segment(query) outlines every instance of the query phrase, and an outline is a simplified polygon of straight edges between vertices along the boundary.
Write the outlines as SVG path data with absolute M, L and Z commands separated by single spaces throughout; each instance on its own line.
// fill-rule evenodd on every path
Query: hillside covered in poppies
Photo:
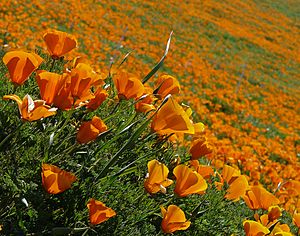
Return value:
M 299 18 L 300 6 L 296 0 L 260 1 L 171 1 L 163 4 L 158 1 L 62 1 L 12 1 L 0 2 L 0 97 L 0 233 L 8 234 L 97 235 L 161 235 L 170 233 L 184 235 L 298 235 L 300 224 L 300 81 L 300 31 Z

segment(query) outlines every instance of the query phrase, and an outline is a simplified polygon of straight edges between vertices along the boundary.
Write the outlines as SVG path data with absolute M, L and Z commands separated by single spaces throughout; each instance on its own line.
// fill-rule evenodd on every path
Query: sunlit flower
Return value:
M 27 94 L 22 100 L 16 95 L 6 95 L 2 98 L 5 100 L 13 100 L 17 102 L 20 114 L 22 119 L 28 121 L 33 121 L 55 115 L 56 113 L 57 108 L 51 108 L 50 106 L 46 105 L 45 106 L 45 101 L 41 100 L 37 100 L 33 101 L 31 97 Z
M 250 220 L 245 220 L 243 223 L 245 234 L 246 232 L 246 236 L 263 236 L 269 233 L 270 233 L 269 229 L 258 222 Z
M 179 165 L 174 168 L 173 172 L 176 178 L 176 185 L 174 191 L 178 196 L 183 197 L 184 197 L 191 194 L 203 194 L 205 190 L 206 190 L 208 186 L 205 180 L 202 176 L 192 169 L 185 165 Z
M 94 116 L 91 121 L 84 122 L 80 127 L 76 137 L 78 142 L 82 144 L 87 143 L 96 139 L 99 135 L 107 130 L 107 126 L 105 124 L 99 117 L 95 116 Z
M 250 209 L 261 209 L 259 208 L 266 209 L 266 210 L 271 206 L 279 204 L 279 200 L 271 193 L 269 192 L 261 186 L 259 185 L 255 186 L 251 186 L 250 189 L 251 190 L 247 190 L 246 194 L 243 198 L 245 202 Z
M 116 215 L 116 212 L 112 209 L 105 206 L 105 204 L 100 201 L 94 199 L 90 199 L 88 203 L 87 204 L 88 210 L 89 208 L 89 213 L 90 223 L 94 225 L 99 224 L 103 222 Z
M 208 154 L 212 153 L 213 149 L 212 148 L 205 137 L 200 137 L 198 138 L 193 140 L 189 151 L 192 156 L 191 159 L 194 160 L 204 156 Z
M 167 210 L 162 206 L 160 207 L 163 218 L 161 225 L 162 229 L 164 233 L 172 233 L 178 230 L 185 230 L 190 226 L 191 222 L 187 220 L 184 213 L 180 208 L 175 205 L 169 205 L 167 209 Z
M 136 99 L 142 96 L 144 92 L 144 86 L 140 80 L 135 76 L 124 71 L 121 71 L 112 77 L 116 88 L 118 92 L 118 95 L 119 99 L 132 99 L 130 98 Z
M 171 97 L 170 97 L 165 104 L 162 105 L 162 106 L 153 118 L 151 125 L 152 130 L 160 134 L 185 133 L 188 134 L 194 134 L 194 127 L 189 118 L 189 117 L 182 107 Z
M 105 100 L 108 96 L 108 95 L 107 91 L 101 88 L 98 88 L 94 94 L 94 98 L 93 98 L 86 104 L 86 108 L 92 110 L 96 110 Z
M 156 160 L 152 160 L 148 162 L 148 173 L 146 179 L 144 183 L 144 186 L 147 191 L 148 192 L 152 194 L 156 193 L 160 191 L 161 191 L 165 193 L 166 186 L 167 187 L 173 183 L 173 181 L 167 178 L 168 176 L 169 171 L 167 167 L 163 164 L 159 162 Z
M 210 166 L 204 165 L 200 165 L 198 160 L 192 160 L 191 159 L 190 164 L 197 172 L 198 173 L 205 179 L 209 179 L 210 177 L 215 175 L 214 172 L 213 168 Z
M 300 233 L 300 213 L 295 213 L 293 216 L 293 223 L 299 228 L 298 232 Z
M 58 74 L 45 71 L 37 71 L 37 73 L 36 80 L 40 90 L 41 97 L 46 103 L 46 104 L 50 105 L 52 104 L 54 99 L 57 94 L 59 89 L 64 85 L 65 80 L 63 76 Z
M 44 34 L 43 38 L 47 46 L 48 51 L 52 58 L 57 59 L 69 52 L 77 46 L 77 42 L 74 36 L 71 35 L 61 31 L 55 30 L 49 30 Z
M 180 85 L 178 81 L 175 77 L 172 76 L 167 74 L 160 75 L 156 83 L 157 87 L 156 91 L 155 89 L 155 94 L 159 95 L 160 98 L 164 98 L 169 94 L 176 94 L 180 92 Z
M 32 73 L 32 72 L 36 70 L 42 62 L 43 60 L 41 57 L 34 53 L 32 53 L 21 51 L 9 51 L 4 55 L 3 59 L 4 65 L 5 63 L 8 69 L 11 81 L 16 85 L 22 85 L 28 78 Z
M 57 194 L 63 192 L 71 187 L 71 185 L 75 180 L 76 182 L 76 178 L 72 173 L 62 170 L 54 165 L 44 164 L 42 166 L 42 174 L 41 172 L 43 186 L 46 191 L 51 194 Z

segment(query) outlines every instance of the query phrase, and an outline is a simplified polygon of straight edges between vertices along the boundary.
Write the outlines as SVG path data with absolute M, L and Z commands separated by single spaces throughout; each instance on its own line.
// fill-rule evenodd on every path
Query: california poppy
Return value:
M 105 100 L 108 96 L 108 95 L 107 91 L 101 88 L 98 88 L 94 94 L 95 97 L 93 98 L 85 105 L 87 109 L 94 110 L 96 110 Z
M 203 178 L 208 179 L 212 176 L 216 175 L 214 173 L 214 172 L 213 168 L 210 166 L 204 165 L 200 165 L 198 160 L 192 160 L 191 159 L 190 164 Z
M 212 153 L 213 149 L 212 148 L 205 137 L 200 137 L 198 138 L 193 140 L 189 151 L 192 156 L 191 159 L 194 160 L 206 155 Z
M 72 69 L 70 73 L 71 85 L 71 93 L 73 97 L 75 100 L 79 100 L 83 102 L 90 99 L 94 98 L 94 96 L 91 91 L 91 86 L 99 80 L 101 80 L 101 76 L 94 71 L 90 65 L 83 63 L 78 63 L 75 68 Z
M 167 74 L 162 74 L 164 75 L 160 75 L 156 83 L 157 87 L 157 88 L 154 93 L 158 95 L 159 95 L 160 98 L 164 98 L 169 94 L 176 94 L 180 92 L 180 85 L 178 81 L 175 77 L 172 76 Z
M 56 113 L 57 108 L 51 108 L 50 106 L 46 105 L 45 106 L 45 101 L 41 100 L 37 100 L 33 101 L 31 97 L 27 94 L 22 100 L 16 95 L 6 95 L 2 98 L 5 100 L 9 100 L 9 99 L 13 100 L 17 102 L 20 114 L 22 119 L 27 121 L 31 121 L 40 120 L 38 119 L 44 118 L 55 115 Z
M 144 183 L 144 186 L 147 191 L 148 192 L 152 194 L 156 193 L 160 191 L 165 192 L 165 188 L 167 187 L 173 183 L 173 181 L 167 178 L 168 176 L 169 171 L 167 167 L 163 164 L 159 162 L 156 160 L 152 160 L 148 162 L 148 173 L 146 179 Z
M 179 165 L 174 168 L 173 172 L 176 178 L 176 185 L 174 191 L 178 196 L 183 197 L 184 197 L 191 194 L 203 194 L 205 190 L 206 190 L 208 186 L 205 180 L 202 176 L 192 169 L 185 165 Z
M 171 97 L 170 96 L 166 103 L 162 105 L 162 106 L 158 111 L 153 118 L 151 125 L 152 130 L 160 134 L 183 133 L 190 134 L 194 134 L 194 127 L 191 121 L 190 120 L 188 115 L 180 105 Z
M 107 126 L 105 124 L 99 117 L 95 116 L 94 116 L 91 121 L 84 122 L 80 127 L 76 137 L 78 142 L 82 144 L 85 143 L 87 143 L 97 138 L 99 134 L 107 130 Z
M 42 174 L 41 172 L 42 180 L 42 184 L 44 188 L 48 193 L 53 194 L 57 194 L 63 192 L 68 189 L 70 188 L 72 183 L 77 180 L 75 176 L 72 173 L 62 170 L 56 166 L 47 164 L 43 164 L 42 167 Z
M 248 181 L 246 177 L 247 176 L 241 175 L 239 176 L 231 182 L 227 190 L 226 189 L 226 194 L 224 197 L 229 200 L 237 201 L 242 197 L 244 196 L 248 188 Z
M 245 220 L 243 223 L 245 234 L 246 232 L 246 236 L 263 236 L 268 234 L 269 233 L 270 233 L 269 229 L 258 222 L 251 220 Z
M 136 99 L 142 96 L 144 92 L 144 86 L 140 80 L 134 75 L 130 74 L 125 71 L 121 71 L 114 75 L 113 77 L 113 81 L 118 92 L 118 95 L 119 99 L 132 99 L 130 98 Z
M 61 57 L 72 50 L 77 47 L 77 42 L 74 36 L 71 35 L 61 31 L 55 30 L 48 30 L 43 36 L 43 38 L 46 44 L 48 51 L 52 57 L 53 59 L 57 59 Z
M 259 208 L 265 209 L 267 210 L 270 206 L 279 204 L 279 200 L 271 193 L 269 192 L 261 186 L 259 185 L 255 186 L 251 186 L 250 188 L 243 197 L 244 200 L 247 205 L 250 209 L 261 209 Z
M 264 214 L 261 216 L 260 216 L 256 213 L 254 216 L 255 219 L 264 226 L 268 227 L 266 228 L 271 228 L 273 226 L 278 223 L 278 219 L 281 215 L 281 209 L 277 206 L 270 206 L 268 210 L 268 214 Z
M 32 53 L 21 51 L 9 51 L 4 55 L 3 59 L 4 65 L 5 63 L 7 67 L 9 72 L 11 81 L 15 84 L 18 85 L 22 85 L 28 78 L 32 73 L 33 71 L 37 69 L 42 62 L 43 60 L 41 57 L 34 53 Z
M 65 82 L 66 78 L 67 77 L 58 74 L 45 71 L 37 71 L 37 73 L 36 80 L 40 90 L 41 98 L 47 103 L 45 104 L 51 105 L 53 102 L 58 92 L 63 86 Z
M 293 216 L 293 222 L 299 229 L 299 233 L 300 231 L 300 213 L 295 213 Z
M 172 233 L 178 230 L 185 230 L 190 226 L 191 222 L 187 220 L 184 213 L 180 208 L 175 205 L 169 205 L 167 209 L 167 210 L 162 206 L 160 207 L 163 218 L 161 225 L 162 229 L 164 233 Z
M 143 95 L 138 101 L 135 105 L 135 107 L 136 111 L 146 113 L 152 110 L 155 110 L 155 105 L 154 107 L 153 103 L 155 99 L 154 100 L 152 93 L 153 91 L 151 87 L 147 86 L 145 86 L 145 89 Z
M 216 185 L 219 190 L 223 187 L 225 181 L 228 185 L 229 185 L 227 191 L 226 189 L 226 194 L 224 197 L 229 200 L 237 201 L 246 194 L 246 192 L 249 188 L 248 181 L 246 177 L 247 176 L 241 175 L 241 174 L 239 170 L 228 165 L 224 165 L 221 176 L 219 174 L 220 180 L 222 182 L 215 182 Z
M 87 202 L 87 206 L 89 210 L 89 216 L 91 224 L 95 225 L 103 222 L 116 215 L 116 212 L 112 209 L 105 206 L 105 204 L 100 201 L 94 199 L 90 199 L 88 203 Z

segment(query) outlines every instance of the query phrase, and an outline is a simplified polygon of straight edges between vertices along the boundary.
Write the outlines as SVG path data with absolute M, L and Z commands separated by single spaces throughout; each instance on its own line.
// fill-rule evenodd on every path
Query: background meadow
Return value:
M 0 2 L 0 33 L 1 57 L 10 49 L 20 48 L 39 53 L 45 61 L 41 68 L 59 73 L 63 71 L 64 60 L 57 61 L 53 69 L 42 38 L 47 29 L 55 29 L 72 34 L 78 40 L 78 48 L 65 56 L 65 60 L 70 60 L 76 56 L 81 56 L 90 62 L 94 69 L 107 77 L 111 63 L 118 65 L 128 52 L 132 52 L 121 67 L 143 79 L 147 75 L 163 55 L 170 32 L 173 31 L 169 52 L 159 72 L 148 81 L 153 86 L 160 73 L 167 73 L 177 78 L 181 86 L 181 91 L 175 99 L 192 108 L 194 122 L 202 122 L 206 125 L 205 134 L 214 151 L 199 162 L 210 165 L 220 173 L 225 163 L 239 169 L 248 179 L 249 184 L 260 183 L 280 200 L 280 206 L 285 209 L 281 220 L 290 226 L 292 233 L 296 234 L 297 229 L 292 223 L 293 214 L 300 211 L 300 163 L 300 127 L 299 82 L 300 60 L 300 31 L 299 18 L 300 6 L 296 0 L 279 1 L 169 1 L 167 5 L 157 1 L 146 2 L 136 1 L 45 1 L 39 0 L 25 1 L 12 1 Z M 161 217 L 159 205 L 175 204 L 182 207 L 192 222 L 189 230 L 176 232 L 180 235 L 189 235 L 193 233 L 201 235 L 244 235 L 243 219 L 253 219 L 254 212 L 242 201 L 234 202 L 224 199 L 226 189 L 220 191 L 210 184 L 206 194 L 180 198 L 173 195 L 174 185 L 165 195 L 161 193 L 151 196 L 145 192 L 143 184 L 147 169 L 147 162 L 155 158 L 172 169 L 171 163 L 177 154 L 185 162 L 189 160 L 188 150 L 192 137 L 187 137 L 180 147 L 165 140 L 159 143 L 146 127 L 138 140 L 121 154 L 108 179 L 104 178 L 99 179 L 97 175 L 111 158 L 140 126 L 136 125 L 124 130 L 130 123 L 137 124 L 144 119 L 143 114 L 136 115 L 131 101 L 123 101 L 114 109 L 115 94 L 111 92 L 109 101 L 103 103 L 99 110 L 85 115 L 82 110 L 62 112 L 56 117 L 44 119 L 49 123 L 38 122 L 26 123 L 19 127 L 20 119 L 15 103 L 1 100 L 0 140 L 16 130 L 10 141 L 1 147 L 0 197 L 0 224 L 5 231 L 11 233 L 44 233 L 62 234 L 73 233 L 131 235 L 153 235 L 162 234 L 160 227 Z M 61 195 L 50 195 L 43 190 L 40 177 L 42 162 L 55 164 L 73 173 L 80 179 L 72 188 Z M 94 142 L 84 145 L 75 145 L 76 134 L 81 122 L 91 119 L 95 114 L 103 118 L 111 131 Z M 87 202 L 93 196 L 98 197 L 110 207 L 116 210 L 118 216 L 94 228 L 89 226 Z M 15 92 L 22 98 L 28 93 L 38 100 L 39 92 L 33 76 Z M 15 91 L 8 79 L 6 66 L 1 62 L 0 97 Z M 296 184 L 289 188 L 283 185 L 291 180 Z M 97 166 L 90 172 L 86 170 L 97 161 Z M 53 144 L 49 144 L 51 133 L 55 133 Z M 29 208 L 21 201 L 24 197 L 29 203 Z M 125 173 L 121 170 L 130 164 Z M 215 176 L 212 183 L 219 181 Z

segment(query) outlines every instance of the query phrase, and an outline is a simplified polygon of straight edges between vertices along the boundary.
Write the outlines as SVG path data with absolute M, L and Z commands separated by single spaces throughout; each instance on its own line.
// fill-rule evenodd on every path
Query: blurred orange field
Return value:
M 95 67 L 107 74 L 110 62 L 121 61 L 125 54 L 132 51 L 125 65 L 127 70 L 139 74 L 142 79 L 161 57 L 170 32 L 174 32 L 169 53 L 161 70 L 178 78 L 182 86 L 180 99 L 197 113 L 195 119 L 207 125 L 206 134 L 210 142 L 214 147 L 214 153 L 208 156 L 216 167 L 221 167 L 225 164 L 237 165 L 243 172 L 249 175 L 252 182 L 259 181 L 266 185 L 271 192 L 275 191 L 282 203 L 286 204 L 286 209 L 292 211 L 300 207 L 300 201 L 293 197 L 286 181 L 295 180 L 293 187 L 296 197 L 300 192 L 300 112 L 300 81 L 299 77 L 300 67 L 300 27 L 297 15 L 300 11 L 300 5 L 298 0 L 276 1 L 267 0 L 259 1 L 218 0 L 206 1 L 194 0 L 181 2 L 174 0 L 163 3 L 159 1 L 110 1 L 90 0 L 80 1 L 74 0 L 60 1 L 30 0 L 18 1 L 9 0 L 0 2 L 0 45 L 10 48 L 24 47 L 28 49 L 45 48 L 41 37 L 47 29 L 53 28 L 70 33 L 79 40 L 79 49 L 69 56 L 87 55 Z

